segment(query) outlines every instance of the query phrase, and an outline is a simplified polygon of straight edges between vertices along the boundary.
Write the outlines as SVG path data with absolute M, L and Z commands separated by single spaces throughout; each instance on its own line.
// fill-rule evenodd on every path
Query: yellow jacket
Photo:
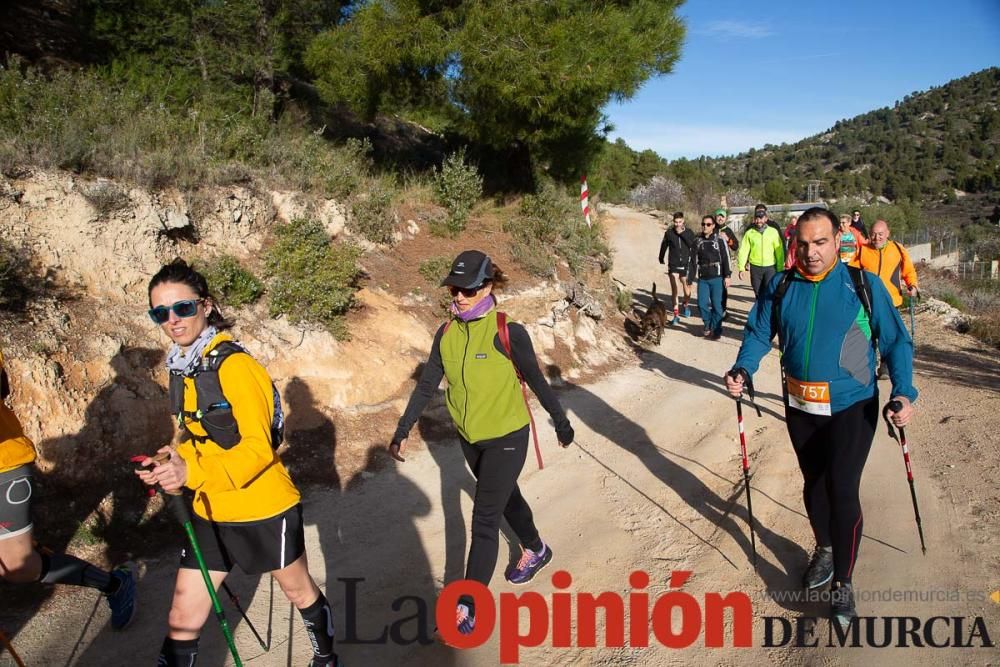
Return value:
M 903 246 L 890 239 L 881 249 L 868 245 L 860 245 L 854 258 L 850 264 L 875 274 L 881 278 L 893 300 L 894 305 L 898 307 L 902 305 L 902 284 L 905 283 L 907 287 L 917 287 L 917 274 L 914 266 Z
M 33 462 L 37 456 L 32 441 L 24 435 L 22 426 L 15 414 L 9 409 L 4 401 L 0 399 L 0 473 L 5 472 L 20 466 Z M 6 371 L 4 367 L 2 351 L 0 351 L 0 372 L 3 376 L 3 383 L 6 388 Z
M 761 267 L 767 267 L 774 266 L 779 270 L 783 269 L 785 256 L 781 235 L 771 225 L 764 225 L 762 231 L 752 224 L 750 229 L 745 232 L 738 252 L 737 267 L 738 271 L 744 271 L 749 264 Z
M 177 451 L 187 465 L 187 486 L 195 492 L 193 508 L 200 517 L 217 522 L 249 522 L 273 517 L 296 505 L 300 499 L 300 494 L 271 444 L 271 430 L 274 408 L 271 380 L 263 366 L 249 355 L 240 353 L 231 355 L 219 368 L 219 379 L 226 399 L 231 405 L 241 438 L 235 446 L 225 449 L 209 439 L 205 430 L 198 422 L 187 423 L 187 429 L 197 438 L 180 444 Z M 184 381 L 184 411 L 197 411 L 197 398 L 194 379 L 186 377 Z M 220 333 L 206 346 L 203 355 L 222 342 L 233 338 L 228 333 Z

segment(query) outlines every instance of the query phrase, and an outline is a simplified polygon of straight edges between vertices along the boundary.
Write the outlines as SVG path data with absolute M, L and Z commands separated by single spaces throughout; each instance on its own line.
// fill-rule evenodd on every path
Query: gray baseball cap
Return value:
M 493 277 L 493 266 L 489 256 L 477 250 L 467 250 L 460 253 L 455 259 L 448 274 L 441 282 L 441 286 L 453 286 L 465 289 L 469 289 L 481 286 L 485 281 Z

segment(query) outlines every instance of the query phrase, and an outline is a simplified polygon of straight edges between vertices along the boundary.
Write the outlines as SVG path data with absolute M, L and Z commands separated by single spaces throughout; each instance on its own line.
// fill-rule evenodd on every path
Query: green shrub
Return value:
M 429 230 L 432 236 L 443 238 L 455 238 L 465 229 L 465 221 L 457 219 L 450 215 L 436 214 L 429 219 Z
M 360 272 L 357 262 L 362 252 L 357 246 L 346 243 L 332 244 L 322 225 L 312 219 L 296 219 L 288 224 L 277 227 L 275 233 L 276 238 L 266 257 L 271 316 L 287 315 L 291 323 L 306 322 L 322 325 L 337 338 L 346 339 L 348 334 L 343 317 L 353 304 Z
M 228 255 L 223 255 L 197 268 L 205 275 L 213 295 L 224 305 L 235 307 L 239 307 L 253 303 L 261 297 L 264 291 L 263 283 L 250 271 L 242 266 L 235 257 Z
M 505 227 L 515 238 L 514 254 L 518 261 L 531 272 L 541 276 L 550 275 L 554 269 L 555 262 L 549 253 L 549 249 L 566 261 L 574 274 L 580 273 L 586 263 L 594 263 L 604 272 L 611 268 L 611 252 L 604 239 L 599 226 L 586 226 L 576 200 L 549 180 L 545 179 L 537 193 L 523 198 L 517 215 L 505 223 Z
M 26 249 L 16 246 L 0 237 L 0 310 L 11 311 L 18 311 L 23 310 L 31 296 L 30 281 L 30 257 Z
M 614 294 L 616 307 L 619 312 L 630 312 L 631 310 L 633 299 L 632 294 L 627 290 L 622 289 L 615 285 L 614 288 Z
M 369 184 L 364 193 L 354 198 L 351 205 L 351 215 L 348 223 L 348 227 L 370 241 L 377 244 L 388 244 L 392 242 L 396 222 L 392 202 L 395 193 L 393 188 L 385 178 L 370 179 Z
M 443 277 L 447 275 L 450 270 L 452 259 L 446 256 L 437 256 L 422 261 L 419 266 L 418 270 L 421 276 L 429 283 L 435 286 L 439 284 Z
M 957 295 L 951 292 L 943 292 L 937 295 L 940 300 L 957 309 L 962 310 L 964 309 L 964 305 Z
M 255 116 L 229 99 L 220 101 L 210 95 L 194 98 L 171 95 L 169 76 L 156 83 L 154 69 L 147 69 L 137 82 L 134 71 L 57 69 L 45 74 L 13 56 L 6 64 L 0 62 L 0 170 L 7 174 L 20 165 L 65 169 L 128 180 L 156 189 L 175 185 L 187 190 L 206 185 L 226 185 L 261 177 L 273 186 L 304 190 L 343 199 L 357 191 L 372 173 L 371 144 L 366 140 L 349 140 L 339 147 L 312 132 L 308 116 L 291 105 L 274 124 L 263 113 Z
M 543 247 L 536 243 L 532 243 L 514 238 L 511 248 L 513 257 L 526 271 L 533 275 L 544 278 L 552 278 L 555 273 L 555 266 L 552 255 Z
M 262 161 L 267 171 L 268 180 L 280 182 L 292 188 L 321 193 L 332 198 L 345 199 L 360 190 L 373 169 L 372 146 L 368 139 L 350 139 L 342 146 L 337 147 L 302 127 L 305 120 L 290 112 L 284 115 L 275 132 L 268 136 L 262 148 Z
M 463 147 L 446 158 L 434 178 L 434 188 L 436 201 L 448 210 L 448 221 L 446 227 L 453 234 L 463 230 L 471 210 L 482 194 L 483 180 L 474 166 L 465 164 L 465 148 Z

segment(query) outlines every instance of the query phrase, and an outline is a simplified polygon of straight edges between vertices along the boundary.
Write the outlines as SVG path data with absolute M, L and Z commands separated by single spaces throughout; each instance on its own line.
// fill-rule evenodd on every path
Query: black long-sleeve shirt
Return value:
M 716 232 L 707 237 L 703 235 L 696 238 L 696 242 L 691 254 L 691 258 L 688 273 L 688 281 L 692 283 L 696 280 L 720 277 L 726 278 L 730 276 L 731 272 L 728 248 L 726 241 Z
M 666 256 L 669 271 L 686 271 L 689 264 L 689 254 L 695 243 L 695 234 L 689 229 L 685 229 L 680 234 L 672 227 L 665 232 L 660 248 L 658 258 L 659 264 L 663 264 Z
M 574 440 L 574 431 L 562 406 L 539 368 L 530 337 L 523 325 L 508 321 L 511 350 L 515 366 L 552 419 L 559 443 L 568 444 Z M 439 386 L 444 374 L 444 369 L 440 351 L 440 342 L 446 326 L 442 325 L 436 333 L 429 356 L 417 384 L 399 421 L 391 443 L 398 443 L 405 439 Z M 495 348 L 505 357 L 509 358 L 497 333 L 493 342 Z

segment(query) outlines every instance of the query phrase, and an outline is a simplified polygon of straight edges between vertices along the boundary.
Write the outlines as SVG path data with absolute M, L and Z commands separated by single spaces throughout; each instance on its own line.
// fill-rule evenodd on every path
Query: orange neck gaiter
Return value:
M 814 276 L 804 273 L 800 267 L 796 266 L 796 271 L 805 279 L 812 282 L 819 282 L 823 280 L 835 267 L 837 262 L 835 261 L 829 268 L 820 274 Z

